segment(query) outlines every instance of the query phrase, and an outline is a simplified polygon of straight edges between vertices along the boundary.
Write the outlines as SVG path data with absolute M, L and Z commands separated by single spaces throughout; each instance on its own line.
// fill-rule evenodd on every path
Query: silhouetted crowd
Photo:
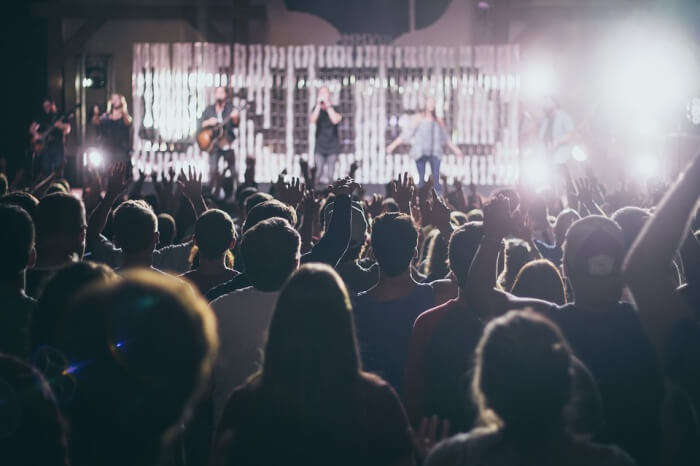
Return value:
M 593 177 L 575 180 L 563 169 L 559 186 L 536 191 L 526 185 L 494 190 L 485 200 L 470 186 L 440 180 L 417 183 L 406 173 L 386 185 L 386 195 L 367 195 L 353 179 L 358 166 L 326 188 L 316 189 L 315 171 L 302 162 L 300 179 L 281 176 L 264 190 L 255 183 L 255 160 L 248 159 L 244 181 L 235 187 L 230 172 L 205 185 L 194 170 L 133 175 L 128 165 L 116 163 L 103 173 L 89 171 L 80 197 L 57 172 L 25 188 L 0 178 L 0 464 L 53 466 L 346 465 L 650 465 L 700 465 L 698 414 L 700 407 L 700 155 L 670 185 L 624 183 L 608 189 Z

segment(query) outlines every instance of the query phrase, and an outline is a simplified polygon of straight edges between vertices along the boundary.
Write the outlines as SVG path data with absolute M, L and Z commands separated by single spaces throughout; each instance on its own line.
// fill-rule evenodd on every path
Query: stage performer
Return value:
M 223 135 L 218 141 L 215 146 L 209 153 L 209 179 L 211 184 L 215 180 L 220 159 L 222 158 L 228 163 L 235 180 L 235 158 L 232 144 L 235 138 L 234 128 L 238 126 L 239 118 L 239 112 L 228 98 L 226 87 L 216 87 L 214 92 L 215 102 L 205 108 L 200 118 L 199 129 L 223 124 Z
M 435 100 L 431 97 L 427 97 L 424 109 L 415 115 L 406 131 L 397 137 L 386 149 L 387 155 L 391 154 L 399 144 L 406 143 L 411 143 L 411 154 L 415 161 L 419 179 L 419 187 L 425 183 L 425 171 L 426 163 L 430 165 L 435 190 L 439 192 L 440 188 L 439 184 L 440 180 L 439 171 L 445 144 L 456 155 L 463 155 L 460 149 L 452 143 L 442 119 L 438 118 L 435 111 Z
M 29 129 L 33 151 L 33 156 L 30 171 L 30 176 L 36 176 L 37 166 L 40 175 L 45 176 L 61 167 L 64 161 L 64 140 L 66 135 L 70 133 L 71 125 L 62 118 L 57 109 L 55 101 L 48 97 L 42 100 L 42 108 L 38 115 L 33 119 Z
M 128 112 L 127 103 L 125 97 L 119 94 L 112 94 L 107 104 L 107 111 L 99 118 L 98 139 L 99 143 L 106 156 L 107 166 L 117 162 L 121 162 L 131 166 L 131 159 L 130 155 L 131 143 L 131 129 L 132 119 Z
M 310 123 L 316 125 L 315 138 L 315 164 L 317 171 L 317 175 L 319 182 L 329 184 L 335 179 L 334 174 L 335 166 L 340 148 L 339 133 L 338 128 L 343 116 L 335 110 L 332 105 L 330 99 L 330 91 L 328 87 L 324 86 L 319 89 L 317 102 L 309 118 Z
M 569 114 L 561 109 L 556 99 L 551 96 L 546 96 L 544 104 L 544 111 L 545 115 L 540 127 L 539 136 L 540 143 L 544 148 L 548 161 L 558 164 L 564 164 L 569 160 L 571 153 L 575 127 L 573 120 Z

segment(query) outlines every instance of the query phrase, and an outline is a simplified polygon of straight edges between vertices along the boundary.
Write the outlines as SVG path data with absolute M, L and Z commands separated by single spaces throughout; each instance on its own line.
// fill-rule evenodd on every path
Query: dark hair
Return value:
M 638 207 L 628 206 L 617 210 L 611 217 L 620 227 L 622 231 L 624 240 L 625 248 L 628 251 L 650 217 L 649 211 Z
M 6 280 L 16 278 L 28 265 L 30 254 L 34 245 L 34 226 L 31 218 L 28 213 L 18 206 L 8 205 L 0 205 L 0 280 Z
M 33 217 L 36 234 L 36 248 L 38 261 L 47 256 L 59 256 L 74 255 L 80 260 L 84 254 L 85 246 L 86 222 L 85 209 L 83 201 L 71 194 L 61 193 L 55 193 L 43 197 L 35 210 Z
M 396 200 L 390 197 L 385 199 L 382 202 L 382 212 L 400 212 L 400 208 Z
M 296 268 L 298 264 L 301 240 L 299 235 L 286 220 L 279 218 L 271 218 L 257 223 L 243 234 L 241 242 L 241 254 L 246 268 L 246 272 L 252 284 L 258 289 L 265 291 L 273 291 L 278 290 Z
M 275 217 L 282 218 L 288 221 L 291 226 L 296 226 L 297 218 L 295 209 L 284 203 L 274 199 L 270 199 L 259 204 L 249 210 L 246 219 L 242 228 L 243 233 L 260 221 Z
M 269 328 L 262 373 L 262 385 L 268 392 L 285 394 L 284 399 L 292 404 L 292 409 L 304 410 L 305 415 L 324 415 L 328 410 L 337 411 L 337 406 L 324 406 L 323 400 L 332 400 L 353 383 L 360 373 L 360 361 L 353 323 L 352 308 L 347 289 L 338 274 L 329 266 L 321 264 L 306 264 L 295 272 L 285 284 L 279 296 Z
M 170 214 L 164 213 L 160 213 L 157 217 L 157 227 L 159 234 L 159 247 L 167 246 L 173 243 L 177 235 L 177 230 L 176 223 L 174 219 Z
M 483 235 L 483 226 L 482 222 L 468 222 L 454 231 L 451 236 L 448 248 L 449 263 L 450 269 L 455 276 L 460 287 L 465 286 L 470 266 L 482 239 Z
M 525 442 L 546 432 L 564 428 L 564 408 L 570 399 L 572 388 L 572 356 L 568 344 L 557 327 L 545 318 L 531 311 L 510 311 L 505 315 L 491 321 L 485 329 L 475 353 L 476 365 L 473 380 L 472 393 L 479 410 L 482 422 L 499 425 L 518 442 Z
M 520 239 L 514 238 L 506 240 L 504 250 L 504 267 L 498 278 L 497 282 L 500 288 L 506 291 L 510 291 L 517 275 L 521 267 L 531 260 L 531 253 L 530 246 L 524 241 Z
M 444 240 L 442 235 L 438 229 L 432 229 L 429 234 L 423 247 L 427 249 L 423 273 L 426 277 L 426 282 L 430 282 L 436 280 L 445 278 L 449 274 L 448 261 L 448 243 Z
M 400 213 L 383 213 L 375 218 L 372 223 L 371 244 L 376 258 L 382 272 L 390 276 L 397 276 L 407 271 L 416 249 L 418 232 L 410 216 Z
M 3 459 L 14 466 L 68 466 L 66 426 L 49 387 L 42 375 L 35 369 L 26 363 L 8 355 L 0 354 L 0 449 Z
M 6 175 L 4 173 L 0 173 L 0 196 L 3 196 L 8 193 L 9 185 Z
M 273 199 L 273 197 L 269 194 L 256 191 L 256 192 L 252 193 L 246 197 L 244 202 L 245 206 L 246 217 L 254 207 L 262 203 Z
M 203 258 L 214 259 L 223 255 L 231 245 L 235 237 L 235 230 L 233 222 L 231 218 L 226 212 L 216 209 L 210 209 L 200 216 L 197 220 L 195 226 L 194 240 L 199 252 Z
M 33 219 L 36 208 L 39 203 L 38 199 L 30 193 L 22 191 L 14 191 L 0 197 L 0 204 L 8 205 L 7 204 L 16 205 L 24 209 Z
M 32 320 L 32 348 L 45 345 L 53 345 L 55 332 L 57 323 L 64 315 L 72 302 L 82 289 L 91 284 L 105 281 L 114 280 L 119 276 L 108 266 L 88 261 L 71 263 L 55 272 L 46 284 L 43 291 L 36 310 Z
M 157 231 L 157 218 L 150 205 L 142 200 L 127 200 L 118 206 L 114 212 L 112 228 L 115 240 L 126 254 L 142 252 L 153 246 L 154 235 Z
M 566 302 L 566 296 L 564 284 L 561 276 L 556 266 L 548 260 L 544 259 L 529 261 L 519 271 L 512 288 L 512 293 L 517 296 L 525 298 L 535 298 L 562 305 Z
M 245 214 L 247 211 L 246 206 L 246 202 L 249 197 L 254 194 L 258 192 L 257 188 L 252 186 L 248 186 L 243 188 L 238 191 L 237 189 L 236 200 L 239 211 L 241 215 Z
M 566 208 L 557 215 L 554 225 L 554 235 L 556 244 L 561 246 L 564 242 L 568 229 L 573 223 L 581 218 L 578 212 L 574 209 Z
M 96 283 L 83 292 L 58 324 L 56 346 L 72 364 L 62 371 L 76 380 L 76 395 L 66 407 L 76 441 L 73 445 L 75 464 L 99 464 L 110 465 L 133 464 L 137 458 L 144 464 L 156 464 L 161 440 L 173 427 L 187 421 L 191 407 L 199 398 L 210 375 L 218 344 L 215 319 L 211 309 L 193 287 L 181 280 L 161 273 L 142 269 L 125 273 L 120 281 Z

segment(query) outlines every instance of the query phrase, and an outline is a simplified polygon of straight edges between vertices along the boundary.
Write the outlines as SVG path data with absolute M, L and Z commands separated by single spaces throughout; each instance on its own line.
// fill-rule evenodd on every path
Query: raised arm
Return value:
M 656 211 L 639 234 L 626 258 L 624 266 L 624 276 L 635 298 L 641 319 L 658 351 L 663 352 L 667 339 L 675 322 L 687 315 L 689 310 L 677 294 L 669 277 L 668 271 L 674 256 L 686 234 L 690 218 L 693 213 L 700 194 L 700 156 L 696 156 L 693 161 L 675 184 L 664 197 Z
M 302 256 L 302 262 L 323 262 L 335 267 L 346 251 L 351 235 L 351 193 L 360 186 L 349 178 L 336 181 L 330 189 L 335 195 L 335 200 L 333 212 L 328 226 L 323 236 L 310 252 Z
M 179 186 L 180 186 L 185 197 L 189 200 L 193 207 L 195 214 L 195 218 L 199 218 L 207 209 L 202 193 L 202 173 L 197 174 L 190 165 L 187 176 L 182 169 L 177 182 Z
M 128 185 L 129 179 L 127 166 L 123 163 L 116 163 L 112 165 L 108 179 L 106 193 L 89 217 L 86 236 L 86 242 L 89 248 L 94 244 L 104 228 L 112 206 L 118 197 L 121 195 Z

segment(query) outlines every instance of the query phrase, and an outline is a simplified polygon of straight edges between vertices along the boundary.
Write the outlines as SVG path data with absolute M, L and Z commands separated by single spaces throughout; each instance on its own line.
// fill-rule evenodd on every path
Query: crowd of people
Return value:
M 248 160 L 244 181 L 233 190 L 232 179 L 215 180 L 225 191 L 211 190 L 194 170 L 133 176 L 127 164 L 117 162 L 105 173 L 90 173 L 80 196 L 57 173 L 21 190 L 0 174 L 0 460 L 6 465 L 158 466 L 322 464 L 359 465 L 700 465 L 700 228 L 698 214 L 700 155 L 671 184 L 646 195 L 628 185 L 614 191 L 591 178 L 575 181 L 563 173 L 560 189 L 535 192 L 524 185 L 496 190 L 484 199 L 474 189 L 442 179 L 416 185 L 407 173 L 386 185 L 386 195 L 366 195 L 350 174 L 316 190 L 315 172 L 302 163 L 302 179 L 281 177 L 264 190 L 255 183 L 255 161 Z

